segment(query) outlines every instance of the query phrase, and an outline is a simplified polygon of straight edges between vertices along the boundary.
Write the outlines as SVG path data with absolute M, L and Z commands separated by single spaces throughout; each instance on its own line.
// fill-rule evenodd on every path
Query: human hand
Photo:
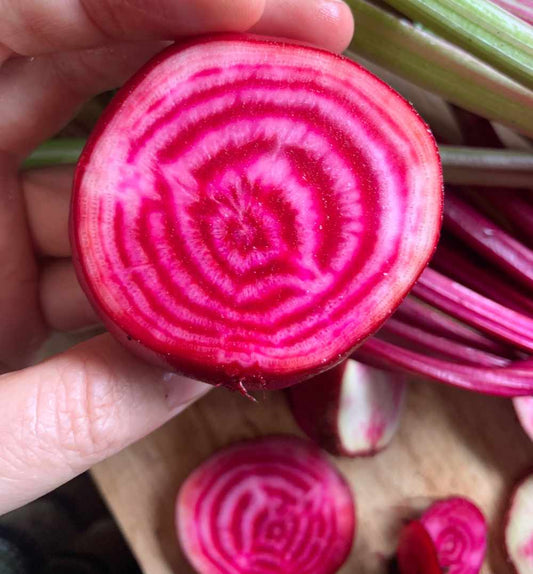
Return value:
M 46 0 L 0 0 L 0 239 L 0 372 L 21 369 L 0 376 L 0 514 L 43 494 L 154 430 L 206 392 L 208 386 L 144 364 L 104 334 L 33 367 L 25 367 L 50 330 L 74 330 L 98 321 L 78 285 L 71 263 L 67 227 L 72 168 L 53 168 L 22 173 L 18 171 L 24 157 L 68 122 L 82 102 L 98 93 L 118 86 L 163 46 L 163 40 L 213 31 L 251 31 L 307 41 L 336 51 L 345 48 L 352 34 L 352 19 L 347 6 L 338 0 Z

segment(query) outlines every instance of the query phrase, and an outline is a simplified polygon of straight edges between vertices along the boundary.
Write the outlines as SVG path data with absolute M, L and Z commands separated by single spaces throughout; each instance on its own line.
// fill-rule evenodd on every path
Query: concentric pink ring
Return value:
M 77 172 L 73 198 L 72 235 L 80 280 L 111 331 L 142 353 L 209 382 L 250 387 L 283 387 L 338 362 L 377 328 L 402 299 L 427 262 L 437 239 L 441 213 L 441 172 L 434 140 L 410 106 L 387 86 L 351 61 L 316 49 L 247 36 L 214 36 L 170 48 L 158 57 L 123 89 L 87 146 Z

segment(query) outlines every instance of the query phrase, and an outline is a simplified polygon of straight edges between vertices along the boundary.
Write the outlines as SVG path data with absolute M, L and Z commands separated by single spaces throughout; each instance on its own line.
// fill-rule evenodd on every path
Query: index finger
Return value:
M 181 36 L 217 31 L 245 31 L 259 20 L 264 10 L 265 0 L 46 0 L 0 0 L 0 62 L 11 53 L 30 56 L 53 52 L 89 48 L 120 41 L 163 39 L 171 40 Z

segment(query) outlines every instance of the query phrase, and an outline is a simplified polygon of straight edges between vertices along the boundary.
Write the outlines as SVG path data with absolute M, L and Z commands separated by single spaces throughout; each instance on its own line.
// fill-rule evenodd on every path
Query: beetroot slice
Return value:
M 350 359 L 328 371 L 289 389 L 290 404 L 294 417 L 304 432 L 323 448 L 336 455 L 357 456 L 373 455 L 387 446 L 392 439 L 399 424 L 406 388 L 406 376 L 373 368 Z
M 440 568 L 436 549 L 430 536 L 422 524 L 417 521 L 411 521 L 401 531 L 397 556 L 398 566 L 400 574 L 443 574 L 443 570 Z
M 437 550 L 438 557 L 441 568 L 448 574 L 476 574 L 480 571 L 486 551 L 487 537 L 487 528 L 485 518 L 478 508 L 470 501 L 461 497 L 454 497 L 435 502 L 423 515 L 420 521 L 429 534 Z
M 521 425 L 526 434 L 533 440 L 533 397 L 530 396 L 526 397 L 517 397 L 513 399 L 513 404 Z
M 507 514 L 507 519 L 505 529 L 505 543 L 508 556 L 515 569 L 518 574 L 533 574 L 533 473 L 518 484 L 513 493 Z
M 94 131 L 77 167 L 72 204 L 71 237 L 78 274 L 84 289 L 111 332 L 141 356 L 197 379 L 243 389 L 284 387 L 333 366 L 380 326 L 406 295 L 431 256 L 438 237 L 442 205 L 442 181 L 437 149 L 429 130 L 407 102 L 376 77 L 348 59 L 310 47 L 250 36 L 209 36 L 171 47 L 153 60 L 123 88 Z
M 176 519 L 178 537 L 184 553 L 199 574 L 334 574 L 345 561 L 352 545 L 355 529 L 355 506 L 350 489 L 340 474 L 319 449 L 307 441 L 289 436 L 278 436 L 246 441 L 229 447 L 211 457 L 193 472 L 183 484 L 177 498 Z

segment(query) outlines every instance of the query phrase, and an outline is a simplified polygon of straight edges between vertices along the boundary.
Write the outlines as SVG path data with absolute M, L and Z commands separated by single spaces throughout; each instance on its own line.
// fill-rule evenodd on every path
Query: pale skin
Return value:
M 51 330 L 74 330 L 99 322 L 77 283 L 71 261 L 67 227 L 72 169 L 62 167 L 23 173 L 18 169 L 25 156 L 65 125 L 83 102 L 98 93 L 119 86 L 148 59 L 162 48 L 162 41 L 213 31 L 250 31 L 302 40 L 339 52 L 347 46 L 353 31 L 352 17 L 345 3 L 337 0 L 0 0 L 0 221 L 0 477 L 0 513 L 11 510 L 47 492 L 156 429 L 204 394 L 209 386 L 148 366 L 127 352 L 107 335 L 99 336 L 35 366 L 26 367 Z

